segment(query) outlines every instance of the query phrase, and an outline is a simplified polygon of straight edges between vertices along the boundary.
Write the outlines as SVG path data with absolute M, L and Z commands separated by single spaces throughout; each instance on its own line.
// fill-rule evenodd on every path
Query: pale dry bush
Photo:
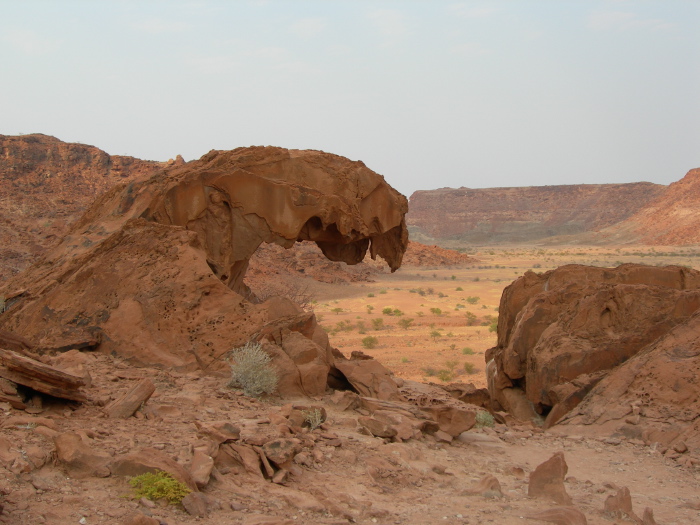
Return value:
M 272 297 L 278 296 L 287 298 L 305 310 L 311 310 L 314 302 L 314 296 L 307 285 L 294 281 L 273 282 L 263 283 L 255 287 L 248 299 L 257 303 L 262 303 Z
M 271 358 L 261 347 L 258 342 L 248 342 L 242 347 L 237 348 L 232 351 L 228 359 L 232 375 L 228 386 L 242 389 L 247 396 L 258 397 L 264 393 L 269 394 L 273 393 L 276 389 L 278 382 L 277 374 L 271 364 Z

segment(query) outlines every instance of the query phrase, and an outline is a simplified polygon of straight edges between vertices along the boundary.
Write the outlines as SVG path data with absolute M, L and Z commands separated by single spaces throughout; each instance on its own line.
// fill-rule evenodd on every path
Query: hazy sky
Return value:
M 363 161 L 406 195 L 418 189 L 649 181 L 668 184 L 700 164 L 700 0 L 689 0 L 335 1 L 35 1 L 0 0 L 0 134 L 43 133 L 96 146 L 110 153 L 163 161 L 180 153 L 188 161 L 211 150 L 256 145 L 319 149 Z

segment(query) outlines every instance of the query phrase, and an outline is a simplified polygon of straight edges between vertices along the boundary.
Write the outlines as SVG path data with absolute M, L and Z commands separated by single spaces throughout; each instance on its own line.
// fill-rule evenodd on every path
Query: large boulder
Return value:
M 640 265 L 623 265 L 614 269 L 570 265 L 539 275 L 529 272 L 504 290 L 499 309 L 498 345 L 487 352 L 490 393 L 496 408 L 509 410 L 517 417 L 530 419 L 533 413 L 546 414 L 552 412 L 547 425 L 552 424 L 579 403 L 605 374 L 628 360 L 644 348 L 688 320 L 700 307 L 700 272 L 680 267 L 659 268 Z M 532 409 L 528 410 L 524 403 L 530 403 Z
M 0 319 L 0 329 L 18 334 L 41 347 L 57 347 L 57 342 L 79 338 L 101 341 L 99 349 L 140 363 L 190 369 L 199 367 L 209 370 L 225 367 L 224 356 L 233 348 L 253 339 L 274 347 L 274 352 L 292 368 L 289 383 L 296 394 L 321 394 L 333 360 L 332 349 L 313 315 L 281 299 L 258 304 L 243 281 L 250 257 L 263 241 L 289 247 L 299 241 L 315 241 L 329 260 L 359 263 L 368 250 L 373 258 L 380 255 L 393 271 L 399 267 L 408 242 L 404 216 L 407 210 L 407 200 L 361 162 L 318 151 L 301 151 L 270 147 L 252 147 L 226 151 L 212 151 L 197 161 L 168 167 L 149 178 L 116 187 L 97 200 L 60 243 L 24 273 L 0 287 L 8 309 Z

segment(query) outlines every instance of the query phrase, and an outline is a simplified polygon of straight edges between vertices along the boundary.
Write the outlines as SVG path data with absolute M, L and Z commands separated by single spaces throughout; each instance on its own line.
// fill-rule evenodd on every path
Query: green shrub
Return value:
M 343 312 L 343 308 L 339 307 L 336 307 L 331 310 L 331 311 L 335 313 L 337 315 L 342 312 Z
M 438 379 L 443 382 L 447 382 L 453 379 L 454 376 L 451 370 L 438 370 L 437 375 Z
M 370 314 L 374 310 L 374 306 L 369 304 L 367 304 L 366 307 L 367 313 Z
M 433 368 L 432 367 L 422 368 L 423 373 L 428 377 L 431 377 L 437 375 L 438 372 Z
M 387 294 L 387 290 L 386 289 L 382 289 L 378 292 L 381 294 Z
M 383 328 L 383 319 L 381 318 L 374 318 L 376 319 L 372 319 L 372 323 L 373 327 L 375 330 L 379 330 Z
M 475 367 L 472 363 L 468 362 L 465 362 L 464 364 L 464 368 L 465 372 L 469 374 L 473 374 L 476 372 Z
M 371 349 L 375 348 L 378 343 L 378 338 L 373 336 L 367 336 L 362 339 L 362 344 L 364 348 Z
M 180 504 L 182 499 L 192 491 L 183 483 L 175 479 L 168 473 L 161 471 L 157 471 L 154 473 L 148 472 L 135 477 L 129 480 L 129 484 L 134 488 L 137 497 L 145 497 L 154 501 L 165 499 L 172 504 Z
M 439 331 L 438 330 L 434 330 L 430 332 L 430 337 L 434 339 L 432 340 L 437 340 L 441 335 Z
M 474 350 L 473 349 L 468 347 L 464 347 L 462 350 L 462 354 L 467 355 L 472 355 L 474 354 Z
M 386 307 L 382 309 L 382 314 L 390 316 L 393 315 L 394 309 L 390 307 Z
M 398 325 L 405 330 L 406 330 L 410 327 L 413 322 L 413 318 L 403 318 L 398 321 Z
M 471 296 L 469 297 L 467 297 L 466 301 L 471 304 L 475 304 L 478 303 L 480 298 L 479 297 Z
M 435 315 L 439 316 L 442 314 L 442 310 L 440 308 L 434 307 L 435 308 L 430 308 L 431 313 L 432 313 Z
M 368 292 L 367 297 L 375 297 L 375 294 L 373 293 L 369 293 Z
M 264 393 L 270 394 L 275 391 L 278 381 L 277 375 L 271 364 L 271 357 L 263 350 L 258 342 L 249 342 L 242 347 L 234 349 L 228 359 L 230 363 L 232 375 L 229 386 L 243 389 L 244 393 L 249 396 L 257 397 Z
M 497 317 L 496 319 L 493 319 L 489 327 L 489 332 L 497 332 L 498 321 Z
M 488 427 L 492 427 L 495 425 L 495 421 L 493 417 L 489 412 L 483 411 L 479 411 L 476 415 L 476 423 L 475 427 L 478 428 Z
M 462 287 L 458 287 L 457 286 L 456 291 L 463 291 L 463 288 Z

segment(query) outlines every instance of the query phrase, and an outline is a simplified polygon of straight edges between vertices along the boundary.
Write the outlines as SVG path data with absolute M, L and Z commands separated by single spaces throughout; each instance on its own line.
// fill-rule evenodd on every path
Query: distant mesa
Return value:
M 455 244 L 513 244 L 534 242 L 556 244 L 616 244 L 629 243 L 675 245 L 700 244 L 700 169 L 690 170 L 682 180 L 668 186 L 644 182 L 623 184 L 579 185 L 475 189 L 464 188 L 417 191 L 410 196 L 407 222 L 412 239 L 426 243 Z

